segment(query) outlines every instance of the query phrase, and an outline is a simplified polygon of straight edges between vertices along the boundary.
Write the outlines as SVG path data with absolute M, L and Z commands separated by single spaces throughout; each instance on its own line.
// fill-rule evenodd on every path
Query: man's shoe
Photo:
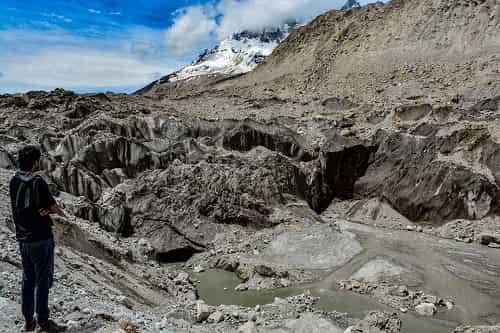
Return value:
M 22 332 L 35 332 L 36 326 L 36 321 L 31 322 L 33 323 L 25 323 L 24 328 L 23 326 Z
M 58 324 L 51 320 L 50 320 L 44 323 L 39 323 L 38 322 L 39 328 L 38 332 L 42 333 L 54 333 L 65 332 L 67 327 L 58 325 Z

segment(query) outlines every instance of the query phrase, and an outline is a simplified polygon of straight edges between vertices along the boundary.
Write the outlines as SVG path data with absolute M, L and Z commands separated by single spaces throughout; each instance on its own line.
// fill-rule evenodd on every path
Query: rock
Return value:
M 354 185 L 359 178 L 365 174 L 373 147 L 365 144 L 354 139 L 347 138 L 340 136 L 334 136 L 325 144 L 316 163 L 317 164 L 313 174 L 307 177 L 307 185 L 305 197 L 312 209 L 319 213 L 323 212 L 331 203 L 335 197 L 353 197 Z
M 409 292 L 407 287 L 405 286 L 400 286 L 396 291 L 394 294 L 397 296 L 404 297 L 408 296 Z
M 196 265 L 193 270 L 194 273 L 200 273 L 205 271 L 205 269 L 200 265 Z
M 275 276 L 276 273 L 275 272 L 271 267 L 264 265 L 256 265 L 254 271 L 255 269 L 255 272 L 264 277 L 271 277 Z
M 488 233 L 482 233 L 478 236 L 478 240 L 480 244 L 485 245 L 490 245 L 491 243 L 500 244 L 500 234 Z
M 251 321 L 256 322 L 257 320 L 257 313 L 256 313 L 252 311 L 251 310 L 248 314 L 248 316 L 247 316 L 249 321 Z
M 22 323 L 23 321 L 21 317 L 17 312 L 18 304 L 15 303 L 6 298 L 0 297 L 0 331 L 3 332 L 10 333 L 19 332 L 19 330 L 16 326 L 16 323 Z
M 392 207 L 389 203 L 382 199 L 376 198 L 372 198 L 368 199 L 362 199 L 356 202 L 356 204 L 351 206 L 346 213 L 346 217 L 355 221 L 377 227 L 379 226 L 397 229 L 401 229 L 402 224 L 403 225 L 409 226 L 411 222 Z
M 293 268 L 304 269 L 327 269 L 337 267 L 346 263 L 362 251 L 362 246 L 356 239 L 355 235 L 347 231 L 332 231 L 328 225 L 315 225 L 303 230 L 284 232 L 277 237 L 263 253 L 266 257 L 268 262 L 276 263 L 278 265 L 288 265 Z
M 432 295 L 425 295 L 423 298 L 424 301 L 425 299 L 425 303 L 428 303 L 432 304 L 437 305 L 440 303 L 440 299 L 436 296 Z
M 97 219 L 103 228 L 108 231 L 118 233 L 126 236 L 130 234 L 130 227 L 128 224 L 126 207 L 124 206 L 126 194 L 118 190 L 104 190 L 101 198 L 98 202 L 98 217 Z M 145 239 L 141 239 L 142 243 L 138 244 L 145 253 L 150 246 L 150 245 Z M 149 249 L 149 254 L 152 252 Z
M 354 190 L 355 197 L 378 196 L 383 197 L 393 205 L 395 209 L 412 221 L 427 221 L 435 223 L 462 218 L 475 220 L 483 218 L 493 210 L 499 189 L 494 178 L 479 168 L 467 168 L 460 159 L 444 156 L 464 144 L 461 140 L 467 140 L 469 134 L 475 136 L 468 129 L 462 129 L 449 136 L 429 136 L 410 135 L 382 130 L 378 131 L 374 139 L 374 143 L 378 148 L 365 174 L 355 183 Z M 492 149 L 488 154 L 494 154 Z M 491 164 L 494 169 L 498 168 Z M 478 136 L 483 135 L 478 132 Z
M 379 283 L 384 282 L 389 283 L 400 284 L 415 285 L 421 282 L 418 274 L 405 267 L 400 263 L 388 257 L 379 257 L 371 260 L 365 264 L 351 276 L 351 279 L 371 283 Z
M 174 280 L 175 283 L 178 284 L 185 284 L 189 283 L 189 274 L 184 272 L 182 272 L 178 274 Z
M 248 289 L 248 287 L 245 283 L 241 283 L 243 284 L 240 284 L 235 287 L 235 291 L 244 291 Z
M 496 333 L 500 332 L 500 323 L 499 325 L 489 326 L 462 326 L 457 328 L 452 332 L 455 333 Z
M 238 327 L 238 333 L 257 333 L 257 329 L 256 324 L 252 321 L 250 321 Z
M 290 286 L 291 285 L 291 281 L 290 280 L 285 278 L 281 278 L 279 281 L 279 283 L 282 287 L 286 288 Z
M 209 306 L 202 301 L 197 301 L 196 304 L 196 321 L 200 323 L 208 319 L 211 313 Z
M 437 311 L 437 309 L 435 305 L 431 303 L 421 303 L 415 307 L 416 312 L 420 315 L 423 316 L 434 316 L 434 315 Z
M 224 315 L 222 312 L 218 311 L 217 311 L 213 313 L 208 317 L 207 322 L 212 323 L 219 323 L 224 320 Z
M 131 309 L 133 308 L 134 304 L 128 297 L 121 295 L 117 297 L 117 301 L 128 308 Z
M 395 313 L 370 312 L 365 318 L 357 323 L 351 328 L 349 332 L 354 333 L 400 333 L 402 326 L 402 322 Z
M 287 300 L 279 297 L 275 297 L 273 303 L 273 304 L 278 305 L 282 305 L 287 304 Z
M 289 320 L 284 323 L 280 329 L 275 330 L 271 330 L 270 333 L 313 333 L 342 333 L 345 331 L 327 319 L 315 314 L 307 313 L 302 315 L 297 319 Z

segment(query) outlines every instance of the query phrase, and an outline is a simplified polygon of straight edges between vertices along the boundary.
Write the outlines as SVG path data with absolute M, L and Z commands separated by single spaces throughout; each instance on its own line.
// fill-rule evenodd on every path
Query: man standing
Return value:
M 52 229 L 53 223 L 49 215 L 59 213 L 59 207 L 50 192 L 47 183 L 39 176 L 34 173 L 40 169 L 40 160 L 41 154 L 39 149 L 33 146 L 28 146 L 21 149 L 18 154 L 18 160 L 20 169 L 10 181 L 10 192 L 13 217 L 15 225 L 16 237 L 19 243 L 23 269 L 22 288 L 22 311 L 25 321 L 24 332 L 33 332 L 36 328 L 37 320 L 41 332 L 61 332 L 65 329 L 49 319 L 49 309 L 48 304 L 49 290 L 52 286 L 54 270 L 54 243 Z

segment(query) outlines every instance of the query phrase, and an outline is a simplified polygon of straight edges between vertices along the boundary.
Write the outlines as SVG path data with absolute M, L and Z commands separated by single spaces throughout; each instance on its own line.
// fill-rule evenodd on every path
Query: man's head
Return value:
M 18 158 L 19 166 L 22 171 L 38 171 L 40 167 L 40 162 L 41 152 L 37 147 L 33 146 L 27 146 L 23 148 L 18 152 Z

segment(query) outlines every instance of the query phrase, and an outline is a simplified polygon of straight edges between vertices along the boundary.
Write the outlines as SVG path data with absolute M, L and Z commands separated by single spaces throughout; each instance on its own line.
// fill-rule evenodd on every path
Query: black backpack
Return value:
M 40 207 L 40 197 L 39 193 L 38 182 L 41 180 L 39 176 L 36 176 L 27 181 L 20 180 L 20 184 L 17 190 L 15 202 L 16 215 L 23 217 L 29 217 L 38 215 L 38 211 Z

